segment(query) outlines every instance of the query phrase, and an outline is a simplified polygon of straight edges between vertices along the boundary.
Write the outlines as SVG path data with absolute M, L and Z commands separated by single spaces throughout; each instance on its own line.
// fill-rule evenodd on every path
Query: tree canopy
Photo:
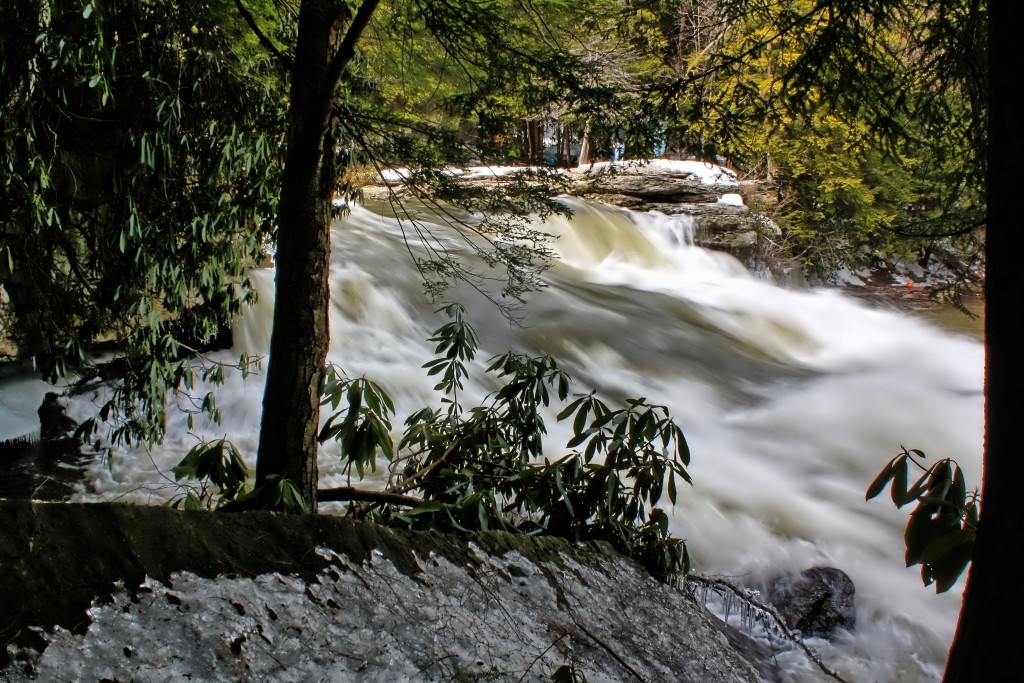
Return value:
M 190 368 L 176 359 L 209 342 L 253 295 L 246 276 L 274 235 L 283 130 L 282 101 L 270 61 L 220 23 L 229 5 L 167 2 L 141 3 L 15 2 L 5 13 L 2 71 L 4 99 L 0 113 L 4 150 L 0 196 L 0 283 L 9 300 L 2 332 L 22 356 L 34 356 L 49 379 L 91 372 L 91 351 L 99 347 L 116 349 L 123 371 L 124 387 L 101 412 L 115 419 L 114 439 L 160 439 L 167 387 L 191 385 Z

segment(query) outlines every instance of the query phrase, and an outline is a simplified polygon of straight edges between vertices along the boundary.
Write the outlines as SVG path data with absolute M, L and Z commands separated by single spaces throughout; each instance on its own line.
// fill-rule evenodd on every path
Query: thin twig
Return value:
M 822 672 L 841 683 L 848 683 L 839 673 L 828 668 L 823 662 L 819 654 L 808 646 L 799 634 L 791 630 L 786 624 L 785 620 L 773 605 L 759 600 L 750 595 L 749 591 L 724 579 L 694 574 L 690 574 L 685 577 L 684 581 L 698 583 L 716 589 L 725 589 L 733 593 L 743 601 L 770 617 L 775 623 L 776 630 L 785 638 L 801 648 L 811 661 L 815 663 Z
M 402 494 L 419 486 L 415 482 L 431 472 L 442 464 L 455 449 L 459 445 L 460 439 L 456 438 L 438 458 L 418 471 L 403 479 L 402 483 L 388 488 L 387 492 L 393 494 Z

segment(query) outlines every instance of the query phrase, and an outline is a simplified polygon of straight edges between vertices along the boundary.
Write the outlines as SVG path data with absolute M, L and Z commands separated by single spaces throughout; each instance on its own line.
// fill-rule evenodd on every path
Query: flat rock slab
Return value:
M 653 580 L 643 569 L 600 543 L 576 546 L 560 540 L 495 533 L 457 536 L 397 531 L 334 517 L 285 515 L 263 512 L 207 513 L 122 505 L 48 504 L 0 501 L 0 639 L 17 656 L 0 671 L 3 680 L 136 680 L 363 680 L 367 681 L 548 680 L 559 667 L 574 666 L 591 681 L 698 681 L 708 683 L 760 680 L 754 669 L 728 644 L 707 613 L 682 592 Z M 34 641 L 41 655 L 12 647 Z

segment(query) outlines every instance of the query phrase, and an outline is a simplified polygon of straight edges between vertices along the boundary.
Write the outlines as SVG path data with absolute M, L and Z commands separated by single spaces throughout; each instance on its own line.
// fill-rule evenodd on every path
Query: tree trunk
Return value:
M 986 247 L 986 311 L 985 450 L 981 517 L 961 615 L 945 673 L 945 683 L 981 682 L 1007 680 L 1024 671 L 1024 650 L 1020 645 L 1020 621 L 1024 608 L 1024 595 L 1019 584 L 1024 560 L 1021 491 L 1024 486 L 1024 459 L 1020 452 L 1018 396 L 1024 384 L 1023 362 L 1014 321 L 1019 317 L 1019 257 L 1022 226 L 1021 211 L 1016 204 L 1015 166 L 1024 153 L 1018 106 L 1012 101 L 1016 76 L 1024 66 L 1015 35 L 1020 15 L 1019 4 L 992 2 L 989 6 L 989 81 L 989 116 Z
M 572 155 L 571 142 L 572 140 L 569 125 L 562 125 L 561 128 L 560 166 L 567 168 L 572 167 Z
M 279 210 L 277 250 L 276 298 L 257 461 L 257 483 L 262 483 L 271 474 L 291 480 L 314 510 L 316 506 L 319 403 L 329 340 L 328 317 L 329 299 L 328 264 L 330 249 L 331 194 L 335 183 L 334 143 L 330 123 L 333 93 L 337 82 L 330 72 L 341 30 L 349 15 L 346 4 L 332 0 L 303 0 L 299 14 L 299 25 L 292 76 L 286 154 Z
M 584 132 L 582 141 L 580 154 L 578 162 L 578 166 L 590 165 L 593 161 L 593 153 L 591 148 L 589 135 Z
M 527 146 L 527 161 L 531 164 L 543 164 L 544 160 L 543 155 L 544 142 L 543 141 L 544 129 L 542 121 L 533 119 L 525 121 L 525 131 Z

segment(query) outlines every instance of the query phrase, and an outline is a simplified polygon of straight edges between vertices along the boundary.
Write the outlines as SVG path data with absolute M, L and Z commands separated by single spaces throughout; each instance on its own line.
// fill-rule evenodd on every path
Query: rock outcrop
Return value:
M 573 192 L 582 195 L 602 195 L 631 197 L 647 202 L 690 203 L 704 204 L 718 202 L 723 195 L 737 192 L 739 187 L 734 173 L 722 167 L 701 162 L 656 160 L 651 162 L 625 162 L 614 164 L 601 163 L 571 171 L 570 175 L 574 181 Z
M 658 211 L 667 215 L 689 215 L 695 220 L 694 242 L 697 246 L 731 253 L 750 267 L 757 267 L 767 260 L 765 237 L 777 237 L 778 228 L 751 211 L 744 201 L 741 192 L 752 190 L 750 183 L 741 184 L 732 171 L 716 165 L 695 161 L 654 160 L 650 162 L 627 162 L 614 165 L 599 164 L 569 172 L 573 180 L 571 193 L 639 211 Z M 761 192 L 764 188 L 757 186 L 756 191 Z
M 561 667 L 574 667 L 591 682 L 632 680 L 728 683 L 760 680 L 755 670 L 732 648 L 707 613 L 686 594 L 656 581 L 639 567 L 601 544 L 575 546 L 561 540 L 495 533 L 458 536 L 404 532 L 327 516 L 290 516 L 265 512 L 207 513 L 118 505 L 44 504 L 0 501 L 0 566 L 0 643 L 34 642 L 43 652 L 10 648 L 14 656 L 0 672 L 4 680 L 186 680 L 361 680 L 365 681 L 546 680 Z
M 855 587 L 851 578 L 842 570 L 832 567 L 812 567 L 798 574 L 781 577 L 772 582 L 766 596 L 783 617 L 789 628 L 798 630 L 805 636 L 830 637 L 837 628 L 852 629 L 856 626 L 856 612 L 854 602 Z
M 764 182 L 739 181 L 731 170 L 705 162 L 656 159 L 648 161 L 603 162 L 559 172 L 566 191 L 570 194 L 638 211 L 657 211 L 670 215 L 689 215 L 695 219 L 694 241 L 698 246 L 729 252 L 751 267 L 758 267 L 768 261 L 774 261 L 777 255 L 765 253 L 769 243 L 779 232 L 775 225 L 752 212 L 744 201 L 745 197 L 753 198 L 762 206 L 770 203 L 770 190 Z M 517 171 L 530 171 L 525 167 L 477 168 L 451 172 L 467 182 L 490 187 L 495 187 L 517 176 Z M 392 192 L 403 193 L 402 181 L 409 173 L 402 171 L 385 172 L 386 186 L 363 188 L 364 196 L 383 200 Z

